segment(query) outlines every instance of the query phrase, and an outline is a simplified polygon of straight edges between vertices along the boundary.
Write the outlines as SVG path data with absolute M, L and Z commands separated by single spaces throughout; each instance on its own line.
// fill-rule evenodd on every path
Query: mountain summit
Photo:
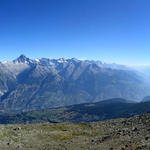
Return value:
M 24 55 L 22 55 L 24 54 L 20 55 L 17 59 L 13 60 L 13 63 L 30 63 L 32 61 Z

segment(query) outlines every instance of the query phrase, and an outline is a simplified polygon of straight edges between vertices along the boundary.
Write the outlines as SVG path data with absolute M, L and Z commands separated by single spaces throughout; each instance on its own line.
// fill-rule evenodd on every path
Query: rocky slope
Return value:
M 53 150 L 100 150 L 100 149 L 105 150 L 149 150 L 150 146 L 150 113 L 149 113 L 138 116 L 135 116 L 131 118 L 127 119 L 121 119 L 109 120 L 102 122 L 73 124 L 69 123 L 51 124 L 53 123 L 34 124 L 30 124 L 18 125 L 20 124 L 12 125 L 0 125 L 0 148 L 4 150 L 10 150 L 8 149 L 14 150 L 18 149 L 19 150 L 23 150 L 34 149 L 39 150 L 43 149 L 48 150 L 54 149 Z

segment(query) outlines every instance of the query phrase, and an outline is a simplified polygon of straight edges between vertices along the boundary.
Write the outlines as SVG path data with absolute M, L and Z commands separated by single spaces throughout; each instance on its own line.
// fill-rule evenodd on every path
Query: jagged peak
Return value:
M 61 58 L 57 59 L 58 62 L 61 63 L 67 62 L 65 58 Z
M 32 61 L 27 57 L 25 55 L 21 54 L 17 59 L 13 60 L 14 63 L 28 63 Z
M 80 61 L 80 60 L 74 57 L 72 58 L 71 59 L 71 60 L 76 62 Z
M 28 58 L 23 54 L 22 54 L 16 59 L 24 59 L 22 60 L 30 59 Z

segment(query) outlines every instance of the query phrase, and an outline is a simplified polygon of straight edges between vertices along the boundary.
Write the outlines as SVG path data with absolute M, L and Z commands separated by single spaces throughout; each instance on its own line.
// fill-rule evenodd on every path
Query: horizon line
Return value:
M 1 61 L 0 59 L 0 62 L 5 63 L 3 62 L 7 63 L 5 62 L 11 62 L 21 57 L 25 57 L 30 59 L 33 60 L 40 59 L 38 60 L 46 58 L 47 59 L 56 59 L 57 60 L 62 59 L 67 60 L 72 59 L 76 59 L 80 61 L 87 61 L 85 60 L 90 61 L 96 61 L 94 62 L 98 61 L 106 64 L 111 64 L 122 65 L 132 67 L 145 67 L 143 66 L 147 67 L 145 66 L 150 66 L 150 64 L 135 64 L 121 63 L 117 62 L 119 63 L 115 62 L 108 62 L 103 60 L 97 59 L 90 59 L 86 57 L 82 58 L 72 57 L 64 58 L 66 57 L 58 57 L 60 58 L 55 57 L 51 58 L 52 57 L 43 57 L 37 58 L 29 57 L 24 54 L 22 54 L 17 57 L 13 59 L 9 60 L 5 60 Z

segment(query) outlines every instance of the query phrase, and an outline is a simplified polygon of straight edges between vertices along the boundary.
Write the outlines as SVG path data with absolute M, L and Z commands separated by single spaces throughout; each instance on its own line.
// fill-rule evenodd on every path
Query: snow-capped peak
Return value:
M 32 62 L 32 60 L 31 60 L 24 55 L 20 55 L 17 59 L 13 60 L 13 63 L 17 64 L 20 63 L 28 64 Z

